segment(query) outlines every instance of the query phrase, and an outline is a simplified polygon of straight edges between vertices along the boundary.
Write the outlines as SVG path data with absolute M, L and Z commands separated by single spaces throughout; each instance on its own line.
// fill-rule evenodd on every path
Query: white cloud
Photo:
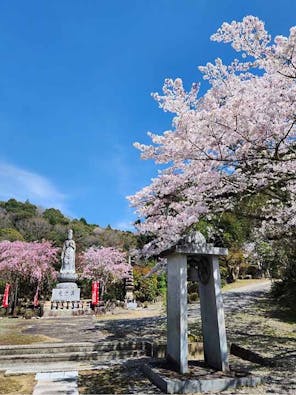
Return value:
M 66 196 L 58 190 L 50 180 L 43 176 L 7 163 L 0 162 L 0 200 L 6 200 L 12 198 L 22 201 L 28 200 L 34 204 L 47 208 L 52 207 L 59 209 L 67 214 L 67 209 L 65 206 Z

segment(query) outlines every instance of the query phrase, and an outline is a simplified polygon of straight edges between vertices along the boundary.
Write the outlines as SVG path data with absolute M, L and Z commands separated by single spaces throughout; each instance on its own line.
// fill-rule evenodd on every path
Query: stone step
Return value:
M 109 369 L 111 365 L 116 365 L 120 364 L 127 359 L 117 359 L 119 360 L 103 361 L 94 360 L 74 361 L 55 361 L 47 362 L 37 361 L 30 363 L 23 363 L 22 361 L 12 364 L 6 363 L 0 366 L 0 371 L 3 371 L 5 376 L 11 376 L 23 374 L 27 374 L 45 372 L 49 373 L 50 372 L 63 372 L 73 370 L 81 371 Z M 145 356 L 141 356 L 134 358 L 128 358 L 131 364 L 135 363 L 137 367 L 140 361 L 143 363 L 147 363 L 152 358 Z
M 45 372 L 62 372 L 72 370 L 79 370 L 77 371 L 86 370 L 92 370 L 94 366 L 96 367 L 100 365 L 100 362 L 96 361 L 63 361 L 39 362 L 34 362 L 25 365 L 21 360 L 17 363 L 12 364 L 5 364 L 1 369 L 5 374 L 5 376 L 12 376 L 22 374 L 27 374 Z M 104 363 L 101 364 L 104 366 Z
M 46 343 L 44 344 L 17 345 L 0 346 L 0 356 L 7 355 L 13 356 L 14 355 L 26 354 L 47 353 L 45 354 L 52 353 L 68 352 L 81 351 L 92 351 L 94 347 L 94 343 L 72 343 L 74 344 L 68 343 Z
M 18 363 L 22 360 L 22 363 L 42 362 L 57 361 L 82 361 L 86 360 L 107 361 L 119 359 L 133 358 L 134 357 L 145 356 L 146 354 L 145 350 L 114 350 L 105 352 L 101 351 L 74 352 L 39 354 L 41 353 L 33 354 L 29 353 L 29 354 L 4 355 L 1 356 L 0 368 L 7 365 L 7 363 L 11 364 Z
M 114 351 L 127 350 L 147 350 L 147 342 L 143 341 L 113 341 L 111 342 L 107 342 L 93 343 L 89 342 L 77 343 L 46 343 L 42 344 L 20 345 L 16 345 L 0 346 L 0 356 L 12 356 L 24 354 L 55 354 L 77 352 L 89 352 L 93 351 L 102 352 Z

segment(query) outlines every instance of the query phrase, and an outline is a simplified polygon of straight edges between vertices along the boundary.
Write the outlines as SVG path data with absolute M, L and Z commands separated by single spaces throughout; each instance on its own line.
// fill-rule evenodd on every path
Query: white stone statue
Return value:
M 75 259 L 76 245 L 74 240 L 73 239 L 73 233 L 72 229 L 68 229 L 68 237 L 65 241 L 63 247 L 61 255 L 62 264 L 61 268 L 60 273 L 75 273 Z

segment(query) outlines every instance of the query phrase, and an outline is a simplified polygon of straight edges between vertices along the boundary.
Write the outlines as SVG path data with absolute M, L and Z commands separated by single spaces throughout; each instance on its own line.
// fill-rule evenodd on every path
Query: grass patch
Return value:
M 0 394 L 6 395 L 19 394 L 32 394 L 35 383 L 36 383 L 34 374 L 26 375 L 10 376 L 6 376 L 5 377 L 3 373 L 0 373 Z
M 44 335 L 39 335 L 23 334 L 22 331 L 24 328 L 23 322 L 16 319 L 2 318 L 0 321 L 0 345 L 21 345 L 30 344 L 38 342 L 42 342 L 51 341 L 52 339 Z
M 267 279 L 245 279 L 241 280 L 239 279 L 232 283 L 226 284 L 227 285 L 223 286 L 222 291 L 230 291 L 234 289 L 236 289 L 247 286 L 252 285 L 258 284 L 265 283 L 269 280 Z
M 16 333 L 10 333 L 6 334 L 0 335 L 0 345 L 25 345 L 34 343 L 45 342 L 50 340 L 52 339 L 48 337 L 43 335 L 28 335 Z

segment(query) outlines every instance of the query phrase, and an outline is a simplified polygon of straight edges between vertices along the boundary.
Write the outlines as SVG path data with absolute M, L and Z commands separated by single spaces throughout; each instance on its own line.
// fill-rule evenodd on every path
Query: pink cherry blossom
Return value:
M 190 91 L 186 93 L 181 79 L 165 79 L 163 94 L 153 94 L 161 109 L 174 113 L 172 128 L 162 134 L 149 133 L 152 145 L 134 144 L 140 150 L 142 159 L 152 159 L 163 168 L 150 184 L 129 198 L 137 213 L 140 220 L 137 226 L 140 232 L 155 237 L 143 250 L 148 254 L 159 252 L 178 239 L 202 217 L 229 209 L 242 197 L 254 196 L 259 193 L 266 197 L 262 232 L 283 231 L 288 233 L 295 228 L 296 206 L 295 200 L 296 142 L 296 27 L 291 27 L 289 37 L 278 36 L 272 41 L 261 20 L 252 16 L 247 16 L 240 22 L 224 23 L 211 38 L 215 41 L 229 43 L 241 56 L 241 60 L 235 59 L 228 65 L 224 65 L 221 59 L 198 68 L 211 86 L 203 96 L 199 95 L 199 83 L 194 83 Z
M 16 241 L 12 242 L 8 241 L 0 242 L 0 276 L 7 281 L 12 281 L 13 278 L 20 278 L 39 283 L 46 278 L 55 278 L 57 273 L 52 265 L 57 261 L 57 253 L 59 249 L 52 246 L 50 242 L 46 241 L 40 243 L 38 242 L 30 242 Z
M 128 276 L 128 271 L 132 268 L 127 262 L 127 258 L 126 253 L 120 251 L 112 247 L 91 247 L 81 254 L 79 262 L 78 269 L 80 272 L 80 277 L 92 280 L 99 281 L 103 288 L 105 289 L 108 284 L 122 279 Z

